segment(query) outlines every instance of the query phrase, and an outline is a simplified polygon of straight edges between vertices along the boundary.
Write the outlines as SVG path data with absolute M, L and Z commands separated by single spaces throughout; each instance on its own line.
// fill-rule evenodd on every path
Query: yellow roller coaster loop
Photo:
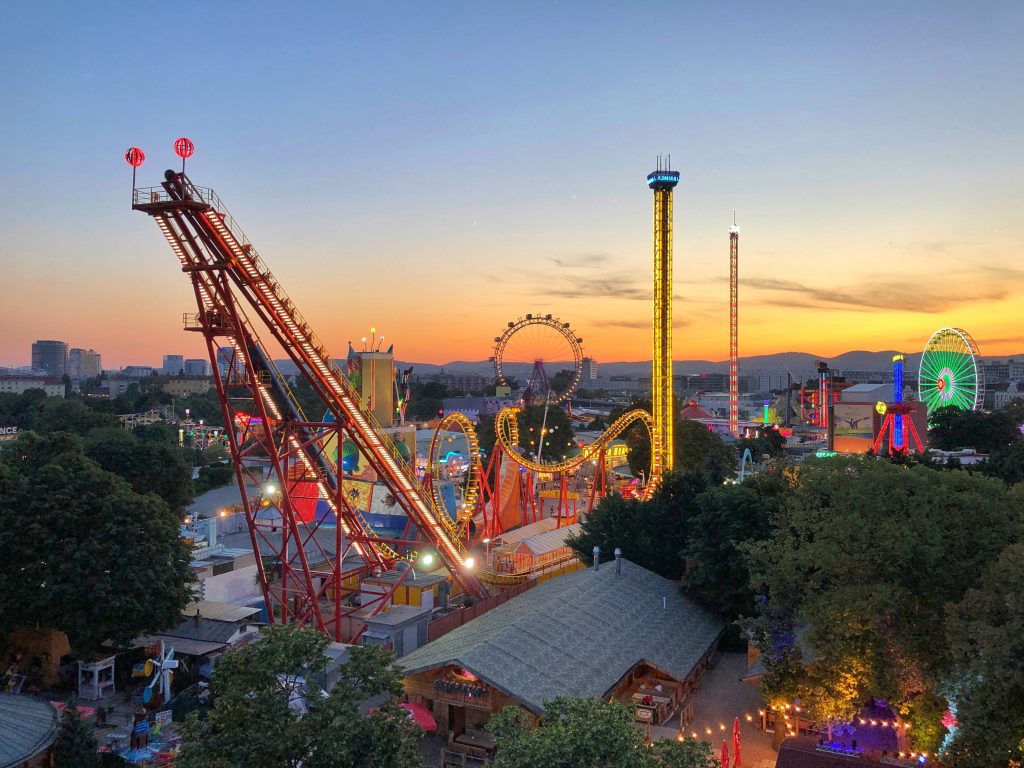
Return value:
M 428 470 L 431 480 L 430 487 L 433 501 L 440 514 L 447 508 L 440 494 L 440 465 L 437 459 L 441 444 L 446 438 L 445 433 L 456 427 L 463 432 L 467 445 L 469 465 L 464 490 L 464 507 L 458 516 L 460 523 L 471 517 L 475 508 L 480 486 L 479 444 L 472 420 L 458 412 L 452 412 L 443 417 L 439 423 L 431 440 L 428 456 Z
M 559 462 L 535 462 L 513 450 L 519 446 L 519 430 L 517 416 L 522 409 L 518 408 L 504 408 L 496 416 L 495 429 L 498 441 L 513 462 L 532 471 L 548 473 L 560 473 L 574 470 L 586 462 L 596 458 L 609 444 L 637 422 L 643 423 L 649 432 L 652 445 L 651 457 L 658 455 L 656 442 L 657 436 L 652 415 L 644 409 L 635 409 L 624 414 L 614 421 L 595 442 L 583 448 L 579 454 Z M 652 474 L 642 497 L 650 495 L 660 478 L 654 475 L 652 466 Z

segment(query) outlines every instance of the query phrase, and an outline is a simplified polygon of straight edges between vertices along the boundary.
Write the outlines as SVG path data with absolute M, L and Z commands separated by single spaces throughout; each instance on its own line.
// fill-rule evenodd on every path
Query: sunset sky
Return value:
M 399 359 L 426 362 L 485 359 L 506 322 L 528 312 L 552 312 L 573 323 L 598 361 L 646 360 L 650 357 L 651 201 L 644 177 L 667 152 L 682 176 L 675 200 L 676 359 L 728 358 L 728 229 L 735 208 L 741 232 L 740 355 L 802 350 L 827 357 L 851 349 L 920 349 L 932 331 L 948 324 L 968 329 L 986 355 L 1024 352 L 1024 45 L 1024 3 L 986 2 L 710 3 L 546 2 L 236 3 L 20 3 L 5 8 L 0 37 L 0 162 L 0 262 L 5 306 L 0 318 L 0 365 L 26 365 L 33 339 L 54 338 L 102 352 L 104 367 L 158 363 L 165 352 L 200 356 L 200 338 L 181 330 L 181 314 L 194 306 L 189 284 L 152 221 L 130 210 L 131 171 L 121 156 L 134 143 L 147 153 L 139 185 L 155 185 L 175 160 L 171 143 L 182 134 L 196 141 L 188 172 L 197 184 L 214 187 L 315 329 L 339 356 L 372 325 L 394 342 Z

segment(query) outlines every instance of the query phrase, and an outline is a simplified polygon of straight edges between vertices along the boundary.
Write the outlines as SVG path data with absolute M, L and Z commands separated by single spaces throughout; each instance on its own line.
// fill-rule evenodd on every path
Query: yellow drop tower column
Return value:
M 672 329 L 673 271 L 672 266 L 673 210 L 673 190 L 681 178 L 678 172 L 661 168 L 659 158 L 659 169 L 647 175 L 647 184 L 654 193 L 654 307 L 653 330 L 652 411 L 656 434 L 652 447 L 652 480 L 657 483 L 664 472 L 671 471 L 674 465 L 674 444 L 673 439 L 674 419 Z

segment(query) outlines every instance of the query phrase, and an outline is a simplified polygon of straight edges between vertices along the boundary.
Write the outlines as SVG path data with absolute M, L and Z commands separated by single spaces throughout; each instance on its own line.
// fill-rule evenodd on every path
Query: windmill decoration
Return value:
M 171 681 L 173 673 L 179 666 L 179 661 L 174 658 L 174 648 L 167 649 L 162 640 L 158 657 L 147 661 L 145 665 L 147 675 L 152 669 L 152 677 L 149 683 L 143 690 L 142 695 L 143 703 L 147 705 L 168 702 L 171 698 Z

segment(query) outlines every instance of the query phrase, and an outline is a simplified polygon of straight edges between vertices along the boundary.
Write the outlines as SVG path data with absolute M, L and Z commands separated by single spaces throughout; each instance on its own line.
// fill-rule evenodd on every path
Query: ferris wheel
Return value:
M 985 390 L 981 357 L 977 346 L 969 334 L 961 329 L 948 327 L 936 331 L 927 342 L 921 358 L 919 372 L 919 388 L 920 398 L 925 404 L 929 413 L 944 407 L 953 407 L 963 410 L 979 410 L 983 407 Z
M 503 333 L 495 338 L 493 361 L 499 385 L 508 386 L 512 376 L 529 377 L 524 401 L 528 403 L 544 403 L 557 404 L 569 398 L 581 381 L 583 370 L 582 338 L 576 336 L 568 324 L 550 314 L 527 314 L 523 318 L 509 322 Z M 566 369 L 572 376 L 556 376 Z M 549 372 L 546 365 L 556 369 Z

